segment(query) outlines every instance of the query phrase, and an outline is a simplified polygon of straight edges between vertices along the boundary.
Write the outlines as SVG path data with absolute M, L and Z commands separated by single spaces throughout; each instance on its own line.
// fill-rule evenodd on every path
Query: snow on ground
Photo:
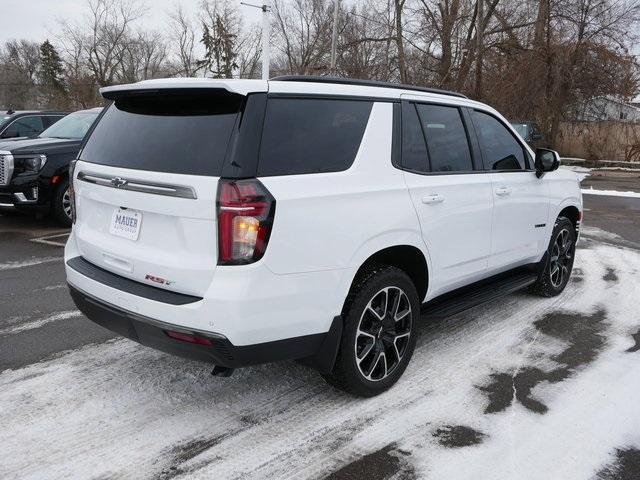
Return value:
M 586 231 L 582 248 L 578 251 L 573 280 L 562 296 L 545 300 L 521 292 L 445 321 L 423 326 L 414 357 L 401 381 L 387 393 L 372 399 L 355 399 L 331 389 L 312 371 L 293 363 L 261 366 L 238 371 L 230 378 L 210 378 L 206 365 L 175 358 L 122 339 L 69 351 L 57 358 L 0 374 L 0 478 L 220 478 L 291 479 L 332 477 L 366 478 L 367 467 L 374 478 L 494 479 L 591 479 L 625 449 L 640 448 L 640 408 L 636 397 L 640 387 L 640 314 L 639 251 L 606 244 Z
M 37 265 L 45 263 L 58 262 L 60 261 L 62 257 L 53 257 L 35 258 L 36 257 L 23 261 L 15 261 L 3 263 L 0 263 L 0 270 L 9 270 L 23 268 L 23 267 Z
M 65 311 L 45 316 L 36 320 L 31 320 L 27 317 L 14 317 L 7 320 L 10 326 L 5 328 L 0 328 L 0 336 L 6 335 L 10 335 L 33 329 L 39 328 L 49 323 L 68 319 L 81 317 L 82 313 L 78 310 L 71 310 L 69 311 Z
M 614 196 L 619 197 L 640 198 L 640 192 L 628 191 L 604 190 L 599 190 L 591 188 L 582 188 L 581 191 L 583 195 L 587 194 L 588 195 L 595 195 Z
M 591 174 L 592 169 L 580 166 L 565 165 L 561 165 L 560 168 L 565 170 L 569 170 L 575 172 L 579 182 L 582 182 L 585 178 Z

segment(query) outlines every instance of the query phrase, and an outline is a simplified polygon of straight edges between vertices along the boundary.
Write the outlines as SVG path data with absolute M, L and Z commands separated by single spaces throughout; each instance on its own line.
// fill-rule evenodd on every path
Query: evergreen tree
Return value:
M 201 42 L 205 47 L 205 57 L 198 61 L 198 67 L 203 67 L 212 74 L 214 78 L 232 78 L 233 74 L 233 70 L 238 68 L 236 61 L 237 54 L 235 50 L 235 43 L 237 36 L 228 29 L 223 19 L 220 15 L 216 15 L 214 24 L 210 26 L 203 23 L 203 34 Z
M 42 86 L 46 87 L 54 91 L 63 92 L 65 91 L 64 77 L 64 70 L 61 58 L 53 45 L 47 40 L 40 45 L 40 59 L 39 80 Z
M 60 56 L 53 45 L 47 40 L 40 45 L 39 53 L 40 55 L 40 61 L 37 75 L 41 97 L 40 102 L 44 104 L 48 108 L 68 108 L 68 96 L 67 87 L 64 78 L 64 67 Z

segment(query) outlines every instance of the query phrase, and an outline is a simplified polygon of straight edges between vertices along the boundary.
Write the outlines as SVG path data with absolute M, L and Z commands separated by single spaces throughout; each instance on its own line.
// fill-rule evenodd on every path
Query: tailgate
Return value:
M 218 181 L 226 153 L 242 103 L 242 97 L 228 92 L 192 90 L 123 93 L 107 109 L 84 146 L 74 170 L 74 185 L 76 208 L 75 235 L 79 251 L 87 261 L 124 277 L 161 288 L 192 295 L 203 296 L 211 283 L 217 262 L 216 198 Z
M 216 204 L 217 178 L 182 175 L 173 175 L 169 180 L 165 175 L 152 172 L 138 172 L 119 168 L 100 166 L 78 161 L 75 171 L 76 179 L 74 183 L 76 198 L 77 219 L 74 230 L 78 247 L 83 257 L 90 262 L 112 272 L 137 281 L 187 294 L 202 296 L 210 284 L 217 261 Z M 135 186 L 141 185 L 145 188 L 156 186 L 166 190 L 171 185 L 188 189 L 193 194 L 190 198 L 128 190 L 122 187 L 105 186 L 113 179 Z M 128 217 L 137 219 L 138 224 L 129 229 L 114 229 L 115 223 L 125 223 Z

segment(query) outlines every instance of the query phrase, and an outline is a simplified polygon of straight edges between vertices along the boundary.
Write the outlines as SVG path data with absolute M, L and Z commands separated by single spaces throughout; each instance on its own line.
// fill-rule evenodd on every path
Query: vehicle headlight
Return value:
M 20 158 L 16 158 L 16 167 L 25 172 L 31 172 L 35 173 L 40 171 L 46 163 L 47 159 L 46 155 L 42 154 L 43 155 L 38 155 Z

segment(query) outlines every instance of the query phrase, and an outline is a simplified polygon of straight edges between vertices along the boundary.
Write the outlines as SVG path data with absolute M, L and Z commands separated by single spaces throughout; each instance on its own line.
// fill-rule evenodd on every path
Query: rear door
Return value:
M 475 128 L 486 171 L 490 172 L 488 176 L 492 180 L 494 204 L 491 259 L 489 265 L 490 269 L 502 269 L 537 260 L 546 247 L 548 239 L 545 232 L 549 206 L 548 187 L 544 180 L 537 178 L 527 150 L 499 118 L 488 112 L 473 110 L 470 113 Z
M 244 97 L 217 89 L 198 90 L 184 89 L 180 91 L 162 91 L 122 94 L 105 111 L 82 150 L 74 171 L 77 213 L 74 232 L 80 252 L 86 260 L 109 271 L 137 281 L 183 293 L 202 296 L 211 282 L 217 261 L 216 204 L 217 183 L 234 129 L 238 121 Z
M 404 101 L 402 110 L 403 136 L 402 166 L 405 171 L 405 178 L 419 219 L 423 237 L 431 258 L 433 271 L 431 275 L 430 296 L 434 296 L 482 278 L 487 267 L 490 250 L 492 206 L 491 183 L 490 177 L 475 169 L 474 157 L 462 110 L 454 105 L 439 105 Z

